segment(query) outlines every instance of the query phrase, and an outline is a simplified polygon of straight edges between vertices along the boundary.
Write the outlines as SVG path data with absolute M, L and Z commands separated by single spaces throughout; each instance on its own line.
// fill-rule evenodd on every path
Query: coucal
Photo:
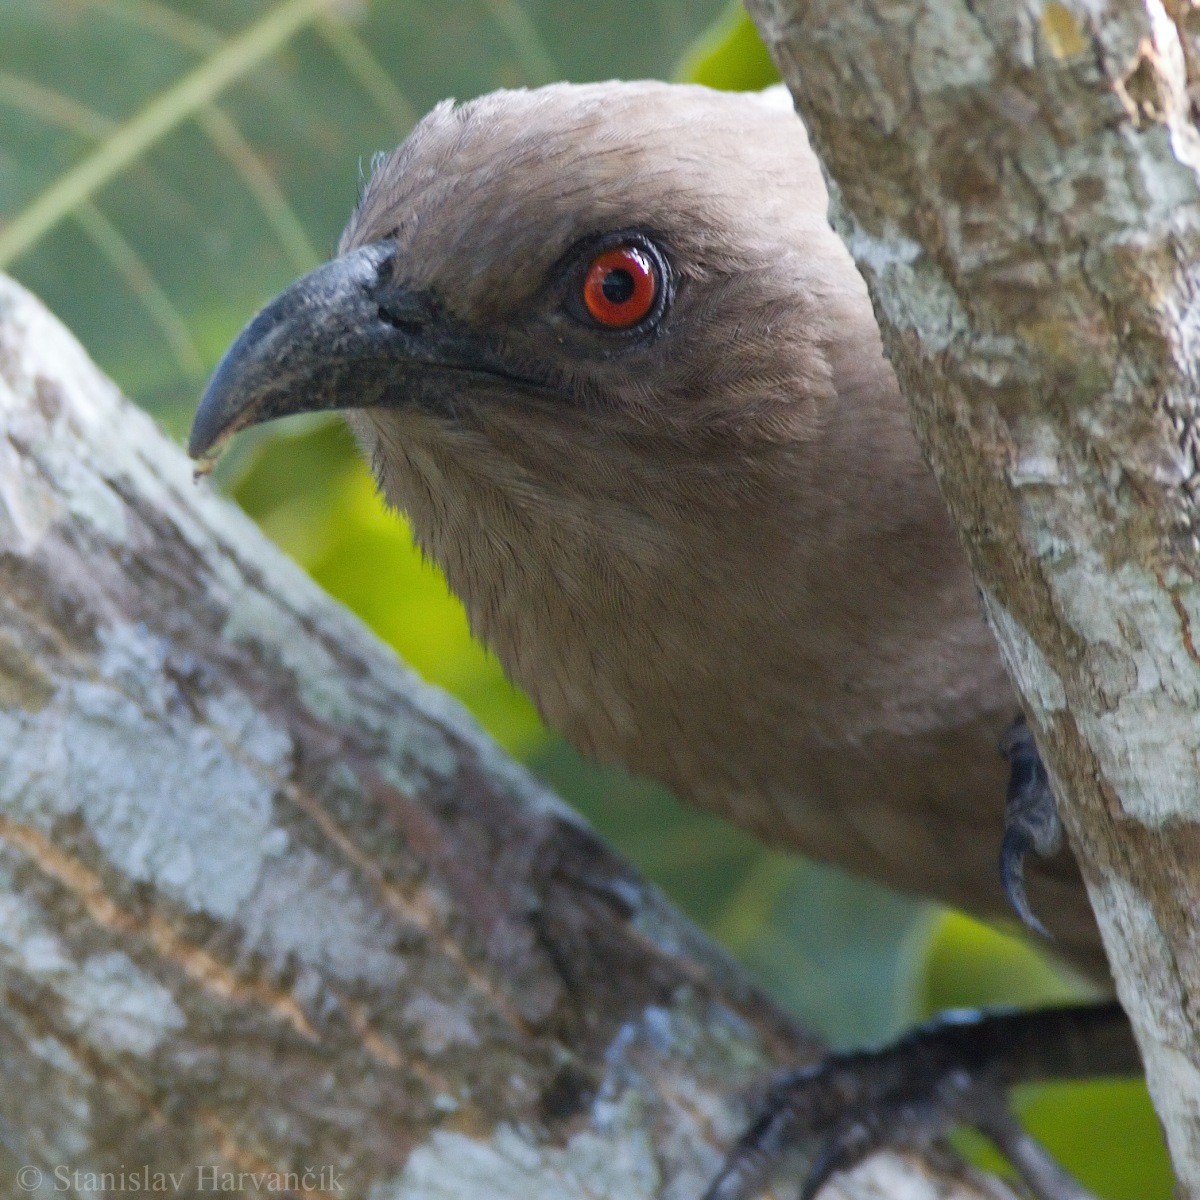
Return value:
M 1052 794 L 978 603 L 972 578 L 915 438 L 860 275 L 828 222 L 823 175 L 787 99 L 646 82 L 554 86 L 438 105 L 396 151 L 378 160 L 332 261 L 297 281 L 248 325 L 218 367 L 196 416 L 189 451 L 203 457 L 244 426 L 300 411 L 344 410 L 388 502 L 406 513 L 420 547 L 441 566 L 480 637 L 554 727 L 590 757 L 622 764 L 779 845 L 990 919 L 1031 904 L 1065 958 L 1100 982 L 1108 978 L 1096 928 L 1073 860 L 1061 853 Z M 709 1194 L 723 1198 L 750 1196 L 777 1145 L 804 1132 L 823 1138 L 804 1195 L 881 1143 L 922 1141 L 965 1119 L 998 1141 L 1039 1197 L 1079 1195 L 995 1098 L 1016 1080 L 1138 1069 L 1129 1029 L 1113 1002 L 1043 1013 L 936 1022 L 888 1050 L 837 1058 L 783 1082 Z M 1031 850 L 1042 857 L 1026 898 L 1022 867 Z

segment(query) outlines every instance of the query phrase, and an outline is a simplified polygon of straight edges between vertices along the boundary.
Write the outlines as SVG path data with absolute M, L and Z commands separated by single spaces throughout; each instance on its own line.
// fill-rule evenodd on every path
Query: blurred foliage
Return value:
M 749 16 L 740 3 L 733 3 L 696 41 L 682 59 L 676 71 L 676 78 L 721 90 L 742 91 L 760 90 L 780 81 L 779 73 Z
M 732 89 L 759 88 L 778 77 L 745 12 L 714 0 L 5 0 L 0 5 L 0 264 L 38 292 L 70 324 L 105 370 L 178 436 L 186 429 L 202 380 L 247 317 L 290 279 L 328 254 L 354 201 L 364 162 L 400 139 L 418 116 L 439 99 L 559 78 L 676 77 Z M 785 1005 L 841 1046 L 886 1038 L 914 1018 L 950 1006 L 1061 1001 L 1082 991 L 1025 942 L 819 867 L 775 854 L 711 817 L 685 808 L 648 783 L 586 764 L 543 728 L 529 702 L 506 682 L 495 661 L 469 637 L 464 616 L 436 570 L 420 560 L 400 519 L 384 511 L 340 421 L 300 419 L 238 438 L 216 477 L 321 584 L 357 612 L 427 678 L 459 695 L 503 744 L 533 766 L 692 916 L 726 943 Z M 1111 1200 L 1166 1200 L 1171 1184 L 1160 1134 L 1141 1083 L 1031 1089 L 1020 1101 L 1034 1131 L 1088 1183 Z
M 107 0 L 2 0 L 0 21 L 0 269 L 11 269 L 77 331 L 102 366 L 175 432 L 182 432 L 203 377 L 250 312 L 297 274 L 328 255 L 356 198 L 361 164 L 398 142 L 418 116 L 440 99 L 553 80 L 662 75 L 720 9 L 720 0 Z

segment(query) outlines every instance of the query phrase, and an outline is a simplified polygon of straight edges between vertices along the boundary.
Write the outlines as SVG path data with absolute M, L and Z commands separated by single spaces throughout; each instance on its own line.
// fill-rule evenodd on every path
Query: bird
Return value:
M 290 286 L 245 327 L 216 369 L 195 416 L 188 451 L 208 462 L 237 430 L 296 412 L 344 412 L 386 502 L 406 515 L 419 548 L 440 566 L 479 637 L 553 727 L 590 758 L 627 767 L 778 846 L 995 922 L 1015 908 L 1052 934 L 1054 951 L 1108 996 L 1112 985 L 1079 871 L 1062 841 L 1048 777 L 988 626 L 963 552 L 917 442 L 860 273 L 830 223 L 824 174 L 785 92 L 739 93 L 648 81 L 551 85 L 438 104 L 395 151 L 378 157 L 331 260 Z M 1136 1049 L 1115 1000 L 1048 1012 L 938 1019 L 890 1048 L 832 1059 L 783 1080 L 712 1186 L 713 1200 L 750 1197 L 781 1143 L 815 1125 L 819 1147 L 801 1194 L 807 1197 L 888 1139 L 928 1140 L 959 1119 L 985 1129 L 1044 1200 L 1081 1194 L 993 1098 L 1019 1079 L 1138 1071 Z

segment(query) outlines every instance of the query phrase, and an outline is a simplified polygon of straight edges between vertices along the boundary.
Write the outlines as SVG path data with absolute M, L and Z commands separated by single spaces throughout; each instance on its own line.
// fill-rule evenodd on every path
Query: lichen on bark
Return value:
M 1006 662 L 1023 695 L 1098 917 L 1121 999 L 1132 1018 L 1184 1195 L 1200 1196 L 1200 1016 L 1187 998 L 1200 993 L 1200 856 L 1200 662 L 1192 633 L 1200 608 L 1197 501 L 1200 491 L 1200 302 L 1200 135 L 1196 128 L 1196 19 L 1191 4 L 1144 0 L 905 0 L 849 5 L 832 0 L 747 0 L 792 90 L 831 183 L 831 216 L 860 265 L 920 438 L 968 552 Z
M 281 1185 L 324 1200 L 467 1200 L 479 1196 L 682 1200 L 700 1194 L 747 1115 L 747 1087 L 775 1066 L 812 1057 L 817 1044 L 759 995 L 737 969 L 528 774 L 503 756 L 454 702 L 427 686 L 267 542 L 243 515 L 193 478 L 191 463 L 101 376 L 71 337 L 27 292 L 0 276 L 0 1069 L 0 1193 L 75 1196 L 128 1192 L 158 1182 L 174 1194 L 278 1195 Z M 999 1182 L 890 1154 L 861 1167 L 837 1189 L 842 1196 L 969 1200 L 1010 1196 Z

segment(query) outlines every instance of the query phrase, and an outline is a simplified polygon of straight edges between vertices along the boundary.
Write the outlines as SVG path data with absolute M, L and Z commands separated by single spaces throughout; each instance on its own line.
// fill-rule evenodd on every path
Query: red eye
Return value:
M 631 327 L 644 319 L 653 309 L 660 288 L 657 267 L 646 251 L 635 245 L 623 245 L 605 251 L 596 256 L 590 264 L 583 285 L 583 301 L 590 315 L 601 325 L 615 329 Z

